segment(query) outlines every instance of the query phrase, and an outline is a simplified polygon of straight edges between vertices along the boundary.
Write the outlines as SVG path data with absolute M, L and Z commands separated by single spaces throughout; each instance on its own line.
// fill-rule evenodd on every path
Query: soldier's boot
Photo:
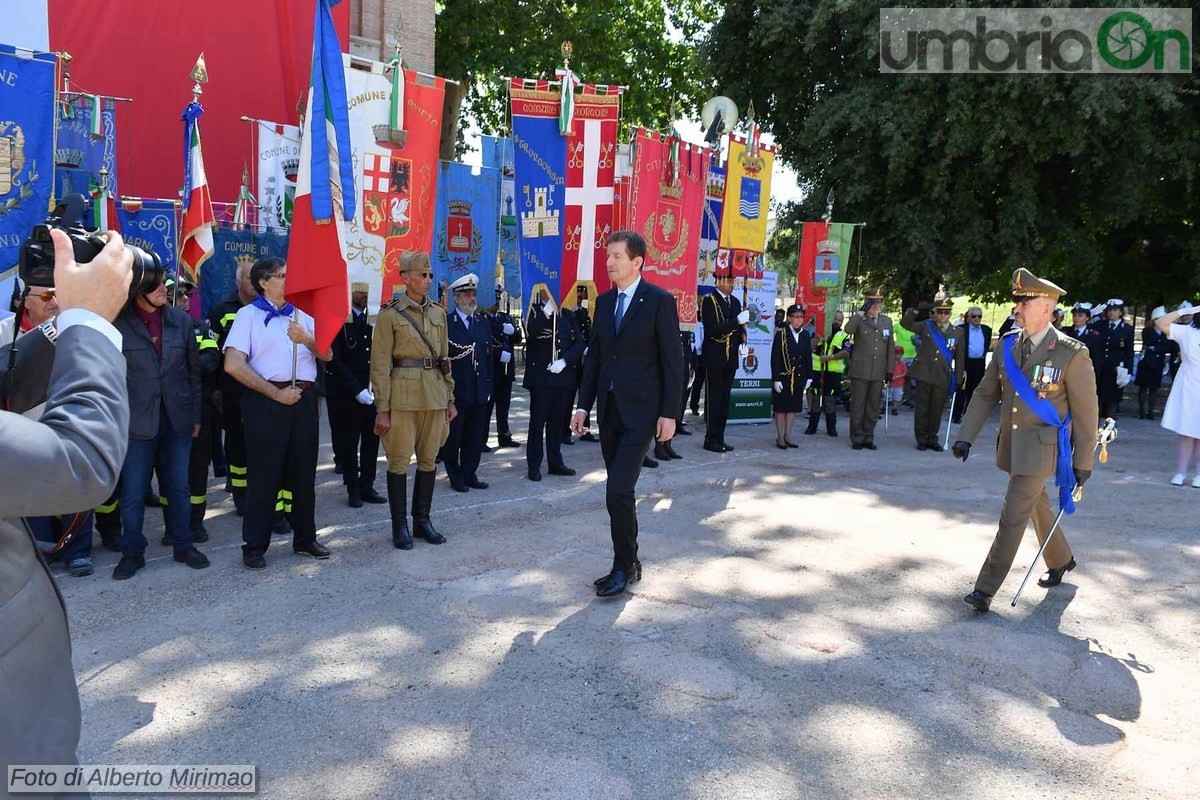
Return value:
M 392 541 L 395 548 L 405 550 L 413 550 L 413 540 L 409 528 L 407 518 L 408 511 L 407 504 L 407 474 L 398 474 L 388 471 L 386 475 L 388 501 L 391 515 L 392 533 Z
M 826 423 L 826 432 L 828 436 L 837 437 L 838 435 L 836 428 L 836 419 L 837 421 L 836 413 L 828 413 L 825 415 Z
M 413 526 L 416 536 L 421 537 L 431 544 L 442 544 L 447 540 L 433 527 L 430 516 L 436 472 L 417 470 L 415 474 L 412 507 Z
M 820 412 L 815 410 L 808 415 L 808 424 L 804 432 L 805 435 L 814 435 L 817 431 L 818 423 L 820 416 Z

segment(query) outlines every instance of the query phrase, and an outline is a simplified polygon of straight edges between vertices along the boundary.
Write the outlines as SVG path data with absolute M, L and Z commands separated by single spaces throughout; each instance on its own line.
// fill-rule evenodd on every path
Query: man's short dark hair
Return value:
M 275 257 L 268 257 L 259 260 L 252 265 L 249 278 L 256 292 L 260 295 L 264 293 L 263 284 L 272 274 L 285 267 L 286 263 L 283 258 Z
M 638 258 L 642 258 L 644 263 L 647 249 L 645 240 L 641 235 L 636 232 L 627 230 L 620 230 L 612 234 L 609 239 L 609 244 L 621 242 L 625 243 L 627 254 L 630 259 Z

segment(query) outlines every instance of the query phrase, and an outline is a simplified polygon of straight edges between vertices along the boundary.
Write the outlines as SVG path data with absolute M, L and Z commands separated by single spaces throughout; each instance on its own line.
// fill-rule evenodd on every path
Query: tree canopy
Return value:
M 902 291 L 908 299 L 928 295 L 941 282 L 958 294 L 1003 294 L 1013 269 L 1022 265 L 1065 286 L 1070 301 L 1122 296 L 1129 302 L 1179 301 L 1200 289 L 1200 79 L 1191 75 L 892 75 L 879 72 L 879 5 L 825 0 L 728 0 L 702 51 L 719 89 L 743 106 L 753 99 L 762 126 L 774 135 L 782 158 L 797 171 L 807 198 L 780 213 L 781 228 L 822 216 L 828 189 L 836 189 L 835 220 L 866 222 L 864 278 Z
M 555 69 L 563 64 L 559 46 L 565 41 L 573 43 L 572 70 L 587 82 L 629 86 L 623 100 L 623 122 L 664 130 L 669 124 L 672 98 L 678 98 L 680 112 L 691 111 L 706 98 L 706 72 L 696 50 L 719 10 L 718 0 L 589 0 L 585 2 L 532 2 L 528 0 L 441 0 L 436 10 L 437 73 L 460 82 L 459 87 L 448 87 L 443 135 L 443 158 L 451 158 L 461 112 L 467 112 L 485 132 L 507 131 L 503 77 L 553 78 Z

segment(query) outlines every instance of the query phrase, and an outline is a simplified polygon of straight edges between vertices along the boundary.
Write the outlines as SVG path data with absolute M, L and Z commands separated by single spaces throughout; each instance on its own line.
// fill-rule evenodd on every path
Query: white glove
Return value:
M 373 405 L 375 400 L 373 394 L 369 388 L 366 388 L 358 393 L 355 398 L 358 403 L 365 405 Z
M 748 353 L 748 348 L 746 344 L 739 345 L 738 353 L 740 358 L 745 358 Z
M 559 358 L 547 366 L 547 370 L 553 374 L 559 374 L 565 369 L 566 363 L 564 359 Z
M 515 327 L 510 323 L 503 323 L 502 330 L 503 334 L 511 336 L 515 333 Z
M 1119 365 L 1116 370 L 1116 383 L 1118 387 L 1123 388 L 1129 384 L 1131 377 L 1127 369 L 1123 365 Z
M 589 307 L 589 301 L 586 299 L 580 299 L 579 304 L 580 308 L 587 310 Z
M 738 323 L 743 325 L 747 324 L 750 318 L 750 314 L 748 310 L 744 310 L 738 314 L 737 319 Z
M 588 353 L 589 348 L 585 347 L 583 354 L 585 357 Z
M 500 355 L 500 360 L 502 364 L 508 364 L 512 359 L 512 354 L 507 351 L 502 351 Z
M 547 319 L 551 318 L 554 314 L 554 310 L 553 306 L 551 302 L 546 302 L 542 307 L 542 312 Z
M 774 391 L 777 393 L 782 394 L 783 390 L 783 385 L 781 381 L 777 381 L 773 383 L 774 387 Z

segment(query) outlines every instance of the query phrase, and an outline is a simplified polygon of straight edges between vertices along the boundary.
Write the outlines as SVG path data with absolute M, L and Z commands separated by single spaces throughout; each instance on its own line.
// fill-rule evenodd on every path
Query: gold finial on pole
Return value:
M 747 109 L 747 117 L 749 121 L 753 122 L 755 118 L 754 108 L 753 104 L 753 100 L 750 100 Z
M 199 102 L 200 95 L 202 94 L 202 84 L 208 83 L 208 76 L 203 51 L 199 56 L 189 75 L 193 79 L 194 83 L 192 88 L 193 98 L 193 102 Z
M 573 44 L 568 40 L 561 42 L 560 51 L 564 61 L 564 68 L 569 67 L 569 63 L 573 53 Z

